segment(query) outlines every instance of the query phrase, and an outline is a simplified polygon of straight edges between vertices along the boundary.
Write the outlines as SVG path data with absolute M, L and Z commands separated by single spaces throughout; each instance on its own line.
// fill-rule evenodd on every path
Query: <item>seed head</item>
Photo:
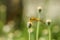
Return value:
M 32 22 L 29 21 L 27 24 L 27 28 L 31 28 L 32 26 Z
M 27 30 L 29 31 L 27 32 L 31 33 L 35 30 L 32 28 L 31 28 Z
M 51 24 L 51 20 L 49 18 L 47 21 L 46 19 L 46 24 L 49 25 Z
M 42 7 L 38 7 L 37 9 L 39 13 L 42 11 Z

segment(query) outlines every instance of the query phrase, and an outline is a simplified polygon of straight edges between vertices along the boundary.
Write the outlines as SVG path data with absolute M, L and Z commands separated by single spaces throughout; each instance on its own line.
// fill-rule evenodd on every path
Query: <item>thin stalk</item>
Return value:
M 29 40 L 31 39 L 30 36 L 30 31 L 29 34 Z
M 49 40 L 51 40 L 51 31 L 50 27 L 48 28 L 49 32 Z
M 38 21 L 37 26 L 36 36 L 36 40 L 38 40 L 39 30 L 40 21 L 39 23 Z
M 36 35 L 36 40 L 38 40 L 39 30 L 40 22 L 38 20 L 37 24 Z M 40 18 L 40 14 L 38 14 L 38 18 Z

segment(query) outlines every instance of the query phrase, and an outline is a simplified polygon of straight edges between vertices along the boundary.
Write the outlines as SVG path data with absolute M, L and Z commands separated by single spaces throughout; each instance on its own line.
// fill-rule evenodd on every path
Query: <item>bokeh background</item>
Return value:
M 40 15 L 40 20 L 41 18 L 44 22 L 45 21 L 49 19 L 51 19 L 51 21 L 52 21 L 50 26 L 47 26 L 47 24 L 40 23 L 39 28 L 39 35 L 38 39 L 41 40 L 49 40 L 49 32 L 48 28 L 50 27 L 51 33 L 50 31 L 51 36 L 51 40 L 60 40 L 60 0 L 0 0 L 0 40 L 28 40 L 29 38 L 28 32 L 27 23 L 28 22 L 30 17 L 38 17 L 38 15 Z M 36 34 L 37 22 L 34 22 L 32 28 L 31 36 L 31 40 L 36 40 Z M 40 14 L 38 13 L 38 9 L 36 8 L 41 7 L 42 7 L 42 12 Z

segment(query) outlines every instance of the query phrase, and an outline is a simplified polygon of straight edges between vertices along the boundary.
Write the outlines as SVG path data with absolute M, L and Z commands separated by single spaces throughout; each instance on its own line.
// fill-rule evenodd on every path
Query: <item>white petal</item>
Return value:
M 36 8 L 38 9 L 38 10 L 43 8 L 40 6 Z

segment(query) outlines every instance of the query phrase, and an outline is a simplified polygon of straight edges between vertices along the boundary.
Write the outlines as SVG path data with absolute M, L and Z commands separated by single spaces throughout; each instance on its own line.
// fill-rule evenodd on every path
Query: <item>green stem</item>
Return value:
M 36 35 L 36 40 L 38 40 L 39 30 L 40 22 L 38 20 L 37 24 Z M 40 14 L 39 13 L 37 14 L 38 18 L 40 18 Z
M 30 40 L 30 31 L 29 33 L 29 40 Z
M 49 32 L 49 40 L 51 40 L 51 31 L 50 27 L 48 28 Z
M 37 26 L 36 36 L 36 40 L 38 40 L 39 30 L 40 21 L 39 23 L 38 21 Z

